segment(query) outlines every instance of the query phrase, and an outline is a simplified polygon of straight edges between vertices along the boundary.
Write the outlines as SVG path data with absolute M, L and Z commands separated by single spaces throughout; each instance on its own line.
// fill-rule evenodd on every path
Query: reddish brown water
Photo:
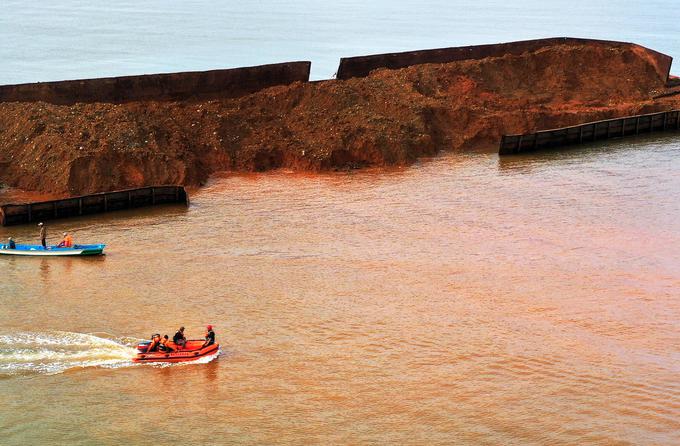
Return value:
M 194 195 L 189 210 L 171 207 L 51 223 L 52 235 L 71 228 L 78 242 L 106 242 L 108 256 L 89 259 L 0 258 L 0 428 L 2 444 L 511 444 L 680 444 L 680 143 L 671 136 L 501 160 L 495 155 L 449 155 L 402 169 L 309 176 L 279 173 L 218 179 Z M 157 331 L 171 335 L 180 324 L 197 337 L 205 323 L 215 324 L 223 355 L 211 363 L 163 367 L 135 366 L 128 359 L 135 341 Z M 27 241 L 36 236 L 35 227 L 0 228 L 0 236 Z

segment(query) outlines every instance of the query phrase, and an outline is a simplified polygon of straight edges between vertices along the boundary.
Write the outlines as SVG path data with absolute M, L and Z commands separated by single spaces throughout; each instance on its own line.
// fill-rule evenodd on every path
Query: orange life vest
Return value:
M 155 350 L 157 348 L 158 344 L 158 342 L 154 340 L 152 340 L 147 349 L 147 352 L 151 352 Z

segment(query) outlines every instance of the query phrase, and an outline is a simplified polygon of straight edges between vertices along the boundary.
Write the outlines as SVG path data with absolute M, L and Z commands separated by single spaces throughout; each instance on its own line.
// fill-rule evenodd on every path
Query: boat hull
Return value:
M 75 245 L 71 248 L 59 248 L 55 246 L 49 246 L 47 250 L 40 245 L 21 245 L 17 244 L 15 249 L 9 249 L 7 245 L 0 245 L 0 255 L 29 256 L 44 256 L 51 257 L 74 256 L 83 256 L 102 255 L 106 245 L 102 244 L 90 245 Z
M 219 354 L 219 344 L 213 344 L 204 348 L 200 347 L 204 341 L 200 340 L 190 340 L 184 349 L 180 349 L 174 344 L 170 342 L 167 344 L 176 351 L 168 353 L 160 351 L 145 353 L 140 352 L 133 358 L 133 362 L 141 363 L 150 362 L 163 362 L 172 363 L 194 361 L 203 358 Z

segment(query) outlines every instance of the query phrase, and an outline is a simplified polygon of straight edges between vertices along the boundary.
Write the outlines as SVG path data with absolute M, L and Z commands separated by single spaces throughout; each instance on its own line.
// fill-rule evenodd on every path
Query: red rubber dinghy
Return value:
M 133 361 L 138 363 L 145 362 L 184 362 L 197 360 L 209 356 L 217 355 L 219 351 L 219 344 L 215 343 L 203 348 L 204 340 L 187 340 L 185 347 L 181 348 L 172 342 L 166 344 L 174 351 L 170 352 L 156 351 L 148 353 L 146 351 L 151 341 L 144 341 L 139 343 L 137 347 L 138 352 Z

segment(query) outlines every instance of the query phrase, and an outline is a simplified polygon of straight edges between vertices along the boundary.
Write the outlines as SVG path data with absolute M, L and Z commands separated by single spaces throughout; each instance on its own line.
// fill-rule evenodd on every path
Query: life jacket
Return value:
M 157 341 L 153 340 L 152 340 L 147 349 L 147 352 L 151 352 L 157 350 L 159 344 Z
M 71 248 L 73 245 L 73 240 L 71 236 L 69 235 L 67 235 L 64 239 L 64 247 Z

